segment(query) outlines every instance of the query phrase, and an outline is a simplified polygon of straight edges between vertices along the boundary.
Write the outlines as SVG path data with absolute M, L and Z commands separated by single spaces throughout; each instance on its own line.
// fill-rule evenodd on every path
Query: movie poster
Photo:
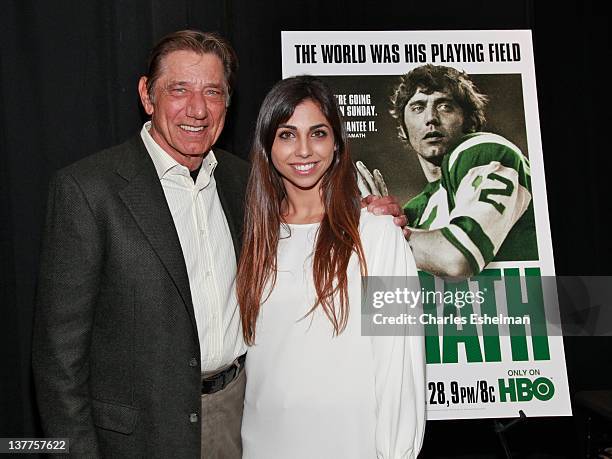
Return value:
M 562 336 L 560 331 L 556 291 L 545 281 L 555 275 L 548 214 L 531 33 L 524 31 L 374 31 L 370 32 L 294 31 L 282 33 L 282 77 L 304 74 L 320 75 L 334 90 L 342 112 L 353 158 L 364 163 L 369 170 L 379 169 L 390 193 L 398 197 L 416 232 L 434 231 L 459 250 L 474 275 L 462 282 L 447 282 L 422 270 L 420 276 L 422 310 L 417 318 L 425 333 L 427 365 L 427 411 L 429 420 L 517 417 L 520 409 L 527 417 L 571 415 Z M 455 69 L 446 75 L 461 81 L 450 103 L 445 88 L 420 89 L 430 74 L 445 74 L 441 66 Z M 460 109 L 462 132 L 453 137 L 453 110 Z M 455 100 L 473 89 L 477 96 L 468 108 Z M 444 295 L 452 293 L 451 305 Z M 403 76 L 414 71 L 412 80 Z

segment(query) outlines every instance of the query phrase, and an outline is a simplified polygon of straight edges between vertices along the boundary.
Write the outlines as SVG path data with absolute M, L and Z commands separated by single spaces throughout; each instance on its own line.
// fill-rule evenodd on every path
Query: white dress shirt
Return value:
M 219 199 L 213 174 L 217 161 L 212 150 L 205 156 L 195 184 L 188 168 L 180 164 L 162 149 L 149 134 L 151 124 L 147 121 L 141 131 L 141 137 L 157 171 L 178 235 L 187 270 L 200 344 L 202 372 L 214 371 L 229 364 L 247 350 L 242 337 L 240 319 L 235 291 L 236 257 L 228 224 Z

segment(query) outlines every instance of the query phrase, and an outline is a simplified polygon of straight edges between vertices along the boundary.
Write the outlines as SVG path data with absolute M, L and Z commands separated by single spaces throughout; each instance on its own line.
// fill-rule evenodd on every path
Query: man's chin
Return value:
M 441 165 L 441 164 L 446 152 L 446 149 L 440 148 L 436 148 L 434 149 L 430 149 L 424 154 L 422 156 L 424 159 L 432 163 L 437 165 Z
M 183 149 L 183 151 L 181 151 L 181 155 L 188 158 L 190 157 L 195 158 L 201 158 L 204 156 L 206 156 L 211 149 L 212 147 L 199 146 L 195 147 L 196 146 L 191 146 L 191 147 Z

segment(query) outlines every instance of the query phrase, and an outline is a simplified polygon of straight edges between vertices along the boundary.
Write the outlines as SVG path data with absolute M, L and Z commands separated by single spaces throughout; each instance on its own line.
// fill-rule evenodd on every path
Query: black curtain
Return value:
M 600 67 L 609 58 L 607 9 L 594 2 L 575 0 L 565 2 L 449 0 L 434 2 L 403 0 L 302 1 L 176 0 L 94 0 L 50 1 L 16 0 L 2 3 L 0 13 L 0 148 L 0 273 L 2 306 L 0 310 L 0 436 L 40 436 L 31 380 L 30 359 L 31 327 L 41 225 L 48 180 L 53 171 L 100 149 L 121 142 L 140 129 L 143 119 L 135 88 L 150 48 L 158 38 L 171 31 L 188 27 L 219 31 L 234 44 L 241 62 L 237 89 L 219 145 L 245 158 L 259 105 L 271 85 L 280 78 L 280 30 L 297 30 L 532 29 L 534 38 L 536 71 L 550 216 L 557 273 L 567 275 L 610 275 L 611 242 L 604 220 L 608 211 L 607 197 L 610 156 L 607 75 Z M 425 452 L 430 456 L 487 454 L 498 452 L 497 441 L 488 421 L 430 423 Z M 572 391 L 591 388 L 608 388 L 612 356 L 610 341 L 603 338 L 566 338 L 567 361 Z M 532 446 L 546 452 L 567 451 L 574 434 L 571 419 L 536 419 L 519 434 L 532 436 Z M 452 440 L 474 438 L 476 442 Z

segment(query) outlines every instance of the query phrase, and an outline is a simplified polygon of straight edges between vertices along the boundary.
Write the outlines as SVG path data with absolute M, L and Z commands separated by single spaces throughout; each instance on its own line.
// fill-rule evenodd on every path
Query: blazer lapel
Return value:
M 177 232 L 161 185 L 154 166 L 139 136 L 129 144 L 131 153 L 126 155 L 126 160 L 116 171 L 130 183 L 118 193 L 143 233 L 153 248 L 175 285 L 182 299 L 190 318 L 196 339 L 198 335 L 187 272 Z

